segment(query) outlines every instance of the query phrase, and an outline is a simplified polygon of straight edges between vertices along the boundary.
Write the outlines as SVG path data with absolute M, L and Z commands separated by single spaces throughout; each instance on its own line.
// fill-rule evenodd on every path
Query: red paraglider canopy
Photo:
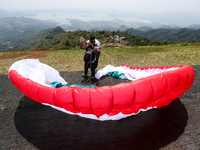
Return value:
M 130 78 L 134 79 L 129 83 L 123 83 L 112 86 L 107 86 L 90 88 L 72 87 L 65 86 L 58 88 L 52 88 L 51 83 L 56 81 L 65 84 L 67 83 L 59 74 L 56 70 L 34 59 L 29 59 L 16 62 L 9 68 L 9 78 L 16 87 L 28 97 L 38 102 L 71 114 L 76 114 L 83 117 L 100 120 L 118 120 L 125 117 L 139 113 L 141 111 L 145 111 L 154 108 L 164 107 L 180 96 L 190 88 L 194 80 L 195 73 L 192 67 L 188 65 L 184 66 L 156 67 L 135 68 L 128 66 L 121 66 L 116 68 L 112 66 L 106 67 L 98 72 L 99 78 L 109 71 L 107 68 L 112 68 L 111 71 L 115 70 L 120 71 Z M 137 75 L 141 74 L 143 75 L 140 79 Z

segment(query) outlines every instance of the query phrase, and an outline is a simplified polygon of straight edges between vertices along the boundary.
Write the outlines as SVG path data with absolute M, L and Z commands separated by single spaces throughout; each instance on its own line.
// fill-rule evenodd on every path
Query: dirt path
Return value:
M 0 55 L 0 60 L 9 59 L 18 58 L 16 57 L 26 56 L 25 60 L 26 59 L 33 58 L 42 58 L 47 57 L 47 53 L 55 52 L 53 51 L 32 51 L 30 52 L 11 52 Z

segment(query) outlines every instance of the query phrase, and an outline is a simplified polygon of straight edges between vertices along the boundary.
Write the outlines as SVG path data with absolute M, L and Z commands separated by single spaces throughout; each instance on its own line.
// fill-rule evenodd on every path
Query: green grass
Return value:
M 102 49 L 102 50 L 97 70 L 102 68 L 109 64 L 115 66 L 120 66 L 124 64 L 134 67 L 162 66 L 188 65 L 200 65 L 200 44 L 192 45 L 184 46 L 178 45 L 156 46 L 150 46 L 132 47 L 124 48 Z M 80 71 L 84 69 L 84 63 L 83 58 L 85 50 L 61 50 L 59 51 L 47 53 L 47 57 L 39 58 L 40 62 L 44 63 L 54 68 L 59 71 Z M 21 57 L 19 57 L 12 59 L 6 59 L 0 60 L 0 74 L 7 74 L 9 68 L 14 62 L 18 60 L 25 59 L 25 55 Z M 7 53 L 9 52 L 1 53 L 0 52 L 0 56 Z M 16 53 L 15 51 L 11 53 Z

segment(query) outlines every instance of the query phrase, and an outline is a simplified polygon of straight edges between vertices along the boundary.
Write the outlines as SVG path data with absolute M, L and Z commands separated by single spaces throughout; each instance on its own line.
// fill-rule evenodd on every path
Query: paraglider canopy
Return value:
M 95 77 L 99 79 L 108 74 L 118 71 L 117 75 L 120 75 L 121 78 L 125 78 L 132 81 L 128 83 L 123 83 L 111 86 L 95 87 L 89 88 L 75 87 L 63 86 L 59 88 L 53 88 L 51 83 L 55 82 L 59 82 L 63 84 L 68 84 L 59 74 L 58 71 L 47 65 L 42 63 L 35 59 L 27 59 L 25 60 L 17 61 L 9 68 L 9 78 L 16 87 L 28 97 L 38 102 L 52 107 L 64 112 L 72 114 L 76 114 L 83 117 L 100 120 L 118 120 L 125 117 L 137 114 L 141 111 L 146 111 L 150 109 L 162 107 L 167 105 L 177 98 L 190 88 L 194 80 L 195 75 L 192 66 L 181 66 L 159 67 L 153 67 L 135 68 L 125 65 L 117 67 L 109 65 L 98 71 Z

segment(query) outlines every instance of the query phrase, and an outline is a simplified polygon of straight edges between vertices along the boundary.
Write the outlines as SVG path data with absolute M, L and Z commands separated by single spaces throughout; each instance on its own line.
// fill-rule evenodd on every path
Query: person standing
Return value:
M 84 65 L 84 74 L 83 72 L 82 76 L 86 77 L 88 76 L 87 72 L 88 74 L 88 68 L 91 68 L 91 78 L 94 79 L 95 77 L 95 69 L 97 68 L 100 55 L 101 48 L 100 43 L 94 36 L 91 36 L 89 40 L 85 42 L 87 43 L 86 44 L 82 42 L 80 44 L 82 49 L 86 49 L 86 51 L 84 57 L 85 64 Z

